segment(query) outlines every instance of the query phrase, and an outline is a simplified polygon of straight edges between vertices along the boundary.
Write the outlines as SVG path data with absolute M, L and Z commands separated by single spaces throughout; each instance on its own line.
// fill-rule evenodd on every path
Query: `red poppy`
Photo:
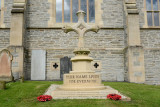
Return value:
M 121 96 L 117 94 L 108 94 L 107 97 L 108 99 L 117 100 L 121 100 Z
M 41 102 L 49 101 L 53 98 L 49 95 L 39 95 L 41 96 L 37 97 L 37 100 Z

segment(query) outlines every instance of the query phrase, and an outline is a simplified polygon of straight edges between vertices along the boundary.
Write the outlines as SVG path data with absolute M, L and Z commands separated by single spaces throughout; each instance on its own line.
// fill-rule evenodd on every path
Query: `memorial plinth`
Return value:
M 105 89 L 106 87 L 102 84 L 101 83 L 101 75 L 99 73 L 95 73 L 95 72 L 91 70 L 91 61 L 93 61 L 93 59 L 92 58 L 88 56 L 90 52 L 89 49 L 85 48 L 79 48 L 74 50 L 75 57 L 74 57 L 71 59 L 73 68 L 72 66 L 73 71 L 69 71 L 71 72 L 68 74 L 64 74 L 64 80 L 63 85 L 58 89 L 65 90 L 86 90 L 84 91 L 89 90 L 96 90 Z

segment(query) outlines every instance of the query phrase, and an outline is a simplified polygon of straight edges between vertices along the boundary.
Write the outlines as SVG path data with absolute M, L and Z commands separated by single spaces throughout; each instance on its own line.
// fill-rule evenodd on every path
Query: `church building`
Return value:
M 101 74 L 102 81 L 113 81 L 141 83 L 156 85 L 160 85 L 160 0 L 0 0 L 0 51 L 7 48 L 13 56 L 12 69 L 14 79 L 24 78 L 26 80 L 63 80 L 63 75 L 72 71 L 72 63 L 70 60 L 74 55 L 73 50 L 77 47 L 78 39 L 78 34 L 74 32 L 64 33 L 63 27 L 67 25 L 71 26 L 76 24 L 78 20 L 76 13 L 80 10 L 82 10 L 86 13 L 84 20 L 89 26 L 98 26 L 99 30 L 97 33 L 91 32 L 86 33 L 84 37 L 84 47 L 88 48 L 91 51 L 90 56 L 94 59 L 91 65 L 91 69 Z

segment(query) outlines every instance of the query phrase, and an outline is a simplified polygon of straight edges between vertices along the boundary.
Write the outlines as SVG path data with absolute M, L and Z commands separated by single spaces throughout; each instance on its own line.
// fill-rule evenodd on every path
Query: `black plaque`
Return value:
M 60 61 L 60 78 L 63 79 L 63 75 L 69 73 L 70 70 L 71 72 L 72 68 L 72 62 L 69 60 L 72 58 L 65 57 L 63 58 L 61 58 Z

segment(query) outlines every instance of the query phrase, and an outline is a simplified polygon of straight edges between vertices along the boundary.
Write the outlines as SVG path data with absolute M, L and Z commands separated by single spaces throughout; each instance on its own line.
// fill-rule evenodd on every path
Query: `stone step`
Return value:
M 51 85 L 47 91 L 46 90 L 45 95 L 50 95 L 54 98 L 52 99 L 106 99 L 108 94 L 114 94 L 112 93 L 118 94 L 122 96 L 122 100 L 124 101 L 128 101 L 132 100 L 130 98 L 123 95 L 116 90 L 108 86 L 104 86 L 107 87 L 103 90 L 97 90 L 87 91 L 89 90 L 85 91 L 80 91 L 82 90 L 78 91 L 79 90 L 75 91 L 71 91 L 61 90 L 59 89 L 60 85 Z
M 104 93 L 94 92 L 87 92 L 89 93 L 85 92 L 67 92 L 69 93 L 65 92 L 56 92 L 51 94 L 99 94 L 100 96 L 100 94 L 104 95 Z M 106 94 L 110 92 L 105 92 Z M 116 91 L 115 95 L 117 93 Z
M 64 94 L 66 95 L 62 94 L 54 94 L 51 96 L 103 96 L 104 97 L 108 95 L 104 95 L 94 94 Z
M 88 93 L 90 94 L 84 93 L 78 93 L 80 94 L 74 93 L 72 93 L 68 94 L 70 93 L 66 94 L 62 94 L 64 93 L 58 94 L 60 93 L 54 94 L 53 92 L 53 95 L 102 95 L 103 96 L 109 94 L 107 93 L 103 94 L 93 93 Z
M 75 95 L 79 96 L 86 95 L 90 96 L 91 95 L 95 95 L 93 96 L 97 95 L 101 96 L 105 96 L 111 93 L 104 93 L 106 94 L 102 93 L 100 94 L 98 93 L 53 93 L 53 95 L 64 95 L 62 96 L 67 95 L 71 96 L 72 94 L 72 96 Z
M 53 99 L 108 99 L 105 97 L 53 97 Z

